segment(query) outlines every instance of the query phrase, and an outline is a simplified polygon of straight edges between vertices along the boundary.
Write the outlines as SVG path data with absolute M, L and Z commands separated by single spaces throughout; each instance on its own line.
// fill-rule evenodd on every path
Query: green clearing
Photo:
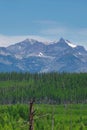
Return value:
M 87 130 L 87 104 L 76 104 L 58 105 L 49 105 L 41 104 L 37 104 L 33 106 L 36 111 L 36 113 L 34 117 L 34 129 L 37 130 L 51 130 L 52 128 L 52 122 L 54 122 L 53 129 L 54 130 Z M 1 105 L 0 108 L 0 130 L 28 130 L 28 127 L 29 107 L 28 105 L 21 104 L 17 104 L 15 105 Z M 44 116 L 45 115 L 47 116 Z

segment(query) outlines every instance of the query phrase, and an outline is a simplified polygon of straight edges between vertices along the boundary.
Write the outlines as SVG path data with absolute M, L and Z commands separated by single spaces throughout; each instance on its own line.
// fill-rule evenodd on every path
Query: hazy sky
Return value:
M 71 41 L 77 44 L 81 44 L 87 46 L 87 0 L 0 0 L 0 46 L 4 45 L 4 46 L 10 43 L 16 42 L 24 39 L 30 36 L 33 37 L 40 39 L 40 37 L 43 38 L 53 40 L 58 40 L 62 37 Z

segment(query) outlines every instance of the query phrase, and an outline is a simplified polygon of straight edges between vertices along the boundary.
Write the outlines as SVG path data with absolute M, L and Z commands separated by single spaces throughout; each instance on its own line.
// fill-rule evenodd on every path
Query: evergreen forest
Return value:
M 39 103 L 59 104 L 66 103 L 78 103 L 82 102 L 87 103 L 87 73 L 55 73 L 42 73 L 38 74 L 22 73 L 18 73 L 12 72 L 14 73 L 0 73 L 0 104 L 7 104 L 24 103 L 28 103 L 31 98 L 35 98 L 36 102 Z

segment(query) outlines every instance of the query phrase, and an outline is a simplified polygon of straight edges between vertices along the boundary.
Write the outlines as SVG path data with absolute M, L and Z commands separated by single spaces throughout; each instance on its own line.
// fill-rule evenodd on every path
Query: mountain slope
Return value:
M 62 38 L 60 40 L 56 42 L 50 43 L 47 45 L 43 43 L 45 42 L 40 42 L 36 40 L 32 39 L 27 39 L 23 41 L 7 47 L 8 48 L 2 47 L 0 49 L 0 72 L 19 71 L 25 72 L 28 71 L 32 73 L 39 72 L 50 72 L 54 71 L 63 72 L 63 71 L 68 72 L 87 72 L 87 52 L 83 46 L 78 46 L 74 45 L 69 41 Z

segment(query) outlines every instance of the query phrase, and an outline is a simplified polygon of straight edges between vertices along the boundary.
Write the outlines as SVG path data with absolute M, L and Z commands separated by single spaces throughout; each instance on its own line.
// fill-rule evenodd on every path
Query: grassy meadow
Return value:
M 68 130 L 87 130 L 87 104 L 71 104 L 55 105 L 39 104 L 35 104 L 34 107 L 35 112 L 34 121 L 34 130 Z M 23 104 L 18 104 L 14 105 L 1 105 L 0 108 L 0 130 L 28 130 L 29 128 L 29 105 Z

